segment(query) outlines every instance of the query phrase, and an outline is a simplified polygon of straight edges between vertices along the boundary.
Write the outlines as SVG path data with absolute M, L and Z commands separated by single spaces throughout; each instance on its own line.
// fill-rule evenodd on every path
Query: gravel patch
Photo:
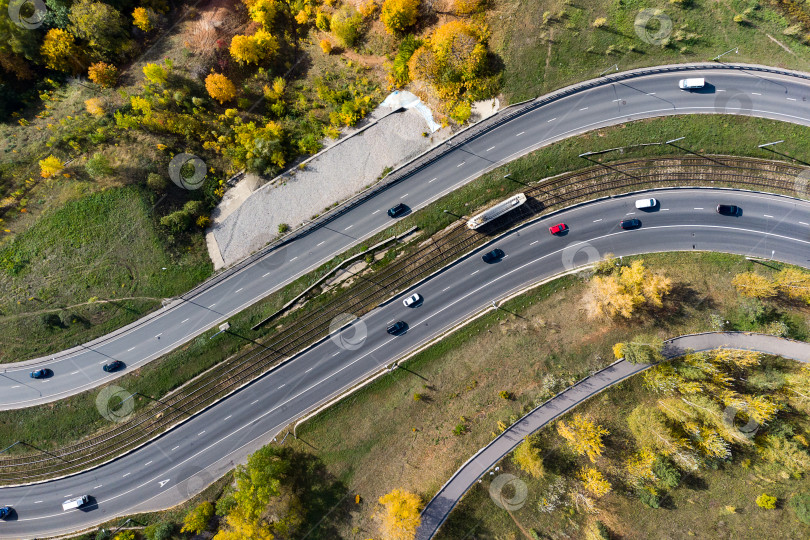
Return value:
M 378 121 L 366 129 L 341 140 L 306 163 L 304 169 L 294 169 L 261 186 L 245 198 L 243 192 L 237 197 L 229 198 L 225 211 L 219 212 L 209 232 L 209 251 L 216 268 L 233 264 L 272 241 L 277 236 L 279 224 L 285 224 L 294 228 L 338 202 L 346 200 L 378 180 L 386 167 L 395 168 L 450 136 L 450 128 L 444 128 L 426 137 L 422 134 L 431 131 L 422 113 L 412 108 L 395 111 L 380 107 L 371 116 Z M 234 200 L 242 203 L 234 209 Z

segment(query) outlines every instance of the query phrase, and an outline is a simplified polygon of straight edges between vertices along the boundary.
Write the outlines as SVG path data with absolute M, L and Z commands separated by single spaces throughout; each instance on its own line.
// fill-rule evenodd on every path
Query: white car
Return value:
M 647 199 L 641 199 L 635 201 L 635 207 L 638 209 L 647 209 L 656 207 L 658 203 L 655 198 L 649 198 Z
M 83 495 L 83 496 L 68 500 L 63 502 L 62 505 L 64 511 L 80 508 L 81 507 L 89 502 L 89 498 L 87 495 Z
M 679 81 L 679 88 L 686 90 L 699 89 L 705 86 L 705 78 L 690 78 L 688 79 L 683 79 Z
M 408 297 L 403 300 L 403 305 L 406 307 L 410 307 L 415 305 L 421 301 L 422 299 L 421 295 L 417 293 L 416 293 L 411 296 Z

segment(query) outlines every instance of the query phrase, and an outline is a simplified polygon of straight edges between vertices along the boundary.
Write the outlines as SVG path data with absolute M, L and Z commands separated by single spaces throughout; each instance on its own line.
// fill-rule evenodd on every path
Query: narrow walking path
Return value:
M 472 485 L 528 436 L 591 397 L 623 380 L 649 368 L 650 364 L 632 364 L 622 359 L 580 381 L 531 411 L 473 456 L 458 469 L 427 505 L 422 513 L 422 521 L 416 536 L 417 540 L 426 540 L 433 537 L 455 506 Z M 663 353 L 667 360 L 681 356 L 688 350 L 698 352 L 724 348 L 750 350 L 804 362 L 810 362 L 810 343 L 796 341 L 769 335 L 739 332 L 713 332 L 680 336 L 667 341 Z

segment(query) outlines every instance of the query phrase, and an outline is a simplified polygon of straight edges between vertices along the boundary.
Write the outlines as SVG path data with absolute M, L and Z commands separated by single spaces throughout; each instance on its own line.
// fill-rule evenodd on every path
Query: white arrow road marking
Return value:
M 163 480 L 159 481 L 159 487 L 161 487 L 161 488 L 167 483 L 171 480 L 169 479 L 165 479 L 167 480 Z

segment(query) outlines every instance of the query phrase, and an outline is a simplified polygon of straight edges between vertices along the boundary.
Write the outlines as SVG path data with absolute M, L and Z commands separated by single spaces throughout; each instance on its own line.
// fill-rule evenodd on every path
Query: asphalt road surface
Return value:
M 165 508 L 181 502 L 275 436 L 282 427 L 404 355 L 501 299 L 535 282 L 609 254 L 622 255 L 675 250 L 708 250 L 766 257 L 810 268 L 810 202 L 779 196 L 731 190 L 685 188 L 662 190 L 600 200 L 557 213 L 522 227 L 484 247 L 360 319 L 353 324 L 144 447 L 96 469 L 62 479 L 34 485 L 0 489 L 0 504 L 13 506 L 16 511 L 10 520 L 0 523 L 0 538 L 29 538 L 67 532 L 101 523 L 115 516 Z M 90 494 L 95 502 L 86 509 L 63 512 L 60 503 L 69 497 Z M 645 196 L 656 196 L 661 203 L 651 212 L 636 211 L 634 201 Z M 714 206 L 719 203 L 738 204 L 743 210 L 736 218 L 716 214 Z M 507 256 L 492 265 L 483 262 L 480 255 L 494 247 L 502 249 Z M 393 336 L 386 333 L 387 324 L 400 319 L 410 325 L 405 335 Z M 405 308 L 400 300 L 416 290 L 425 300 L 417 307 Z M 643 221 L 640 230 L 622 231 L 618 222 L 631 216 Z M 571 228 L 565 236 L 550 236 L 548 226 L 563 221 Z
M 649 368 L 650 364 L 633 364 L 621 359 L 608 367 L 578 382 L 538 407 L 516 422 L 459 468 L 422 511 L 422 520 L 415 540 L 428 540 L 434 536 L 462 497 L 476 482 L 483 483 L 482 476 L 489 479 L 486 485 L 495 505 L 513 511 L 523 506 L 525 499 L 523 491 L 514 486 L 511 495 L 506 495 L 503 489 L 506 484 L 513 482 L 526 485 L 514 475 L 502 475 L 493 471 L 493 467 L 520 444 L 525 438 L 593 396 L 625 379 Z M 712 350 L 724 347 L 756 351 L 810 363 L 810 343 L 795 341 L 768 335 L 737 332 L 717 332 L 679 336 L 668 341 L 663 352 L 666 359 L 682 356 L 688 350 L 698 352 Z M 475 531 L 476 524 L 471 524 L 470 534 Z
M 810 94 L 810 81 L 794 77 L 755 72 L 708 69 L 648 75 L 585 90 L 546 105 L 513 120 L 457 148 L 418 173 L 374 197 L 326 225 L 284 247 L 272 252 L 221 282 L 112 334 L 83 346 L 42 359 L 4 366 L 0 378 L 0 410 L 21 408 L 54 401 L 101 385 L 166 353 L 205 331 L 391 224 L 385 210 L 402 201 L 415 210 L 472 180 L 485 171 L 537 148 L 585 131 L 638 119 L 672 114 L 715 113 L 745 114 L 810 125 L 810 112 L 805 111 Z M 705 77 L 707 85 L 704 90 L 690 92 L 679 90 L 677 80 L 686 77 Z M 43 381 L 28 378 L 33 366 L 50 368 L 55 375 Z M 124 361 L 125 369 L 112 374 L 103 373 L 101 365 L 113 359 Z M 689 141 L 679 141 L 679 145 L 689 148 Z

